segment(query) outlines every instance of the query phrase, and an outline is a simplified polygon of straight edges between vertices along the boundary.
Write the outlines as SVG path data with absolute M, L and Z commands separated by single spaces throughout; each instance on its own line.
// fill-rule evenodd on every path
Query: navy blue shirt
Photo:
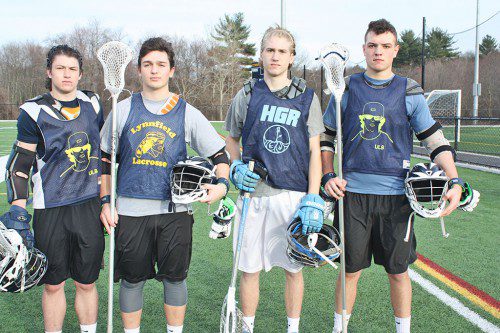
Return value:
M 366 194 L 393 195 L 404 194 L 404 177 L 353 172 L 345 172 L 344 177 L 347 181 L 347 190 L 351 192 Z M 416 133 L 420 133 L 431 127 L 435 122 L 431 115 L 423 94 L 417 95 L 409 95 L 405 97 L 407 115 L 411 129 Z M 336 129 L 336 120 L 335 99 L 333 94 L 323 117 L 325 126 Z M 393 77 L 386 80 L 378 80 L 368 77 L 365 72 L 364 78 L 373 85 L 384 85 L 391 81 Z M 346 90 L 342 96 L 341 105 L 341 109 L 345 112 L 349 97 L 349 90 Z

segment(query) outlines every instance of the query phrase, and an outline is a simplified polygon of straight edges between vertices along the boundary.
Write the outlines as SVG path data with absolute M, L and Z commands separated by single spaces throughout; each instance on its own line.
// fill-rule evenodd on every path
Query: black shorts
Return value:
M 187 278 L 192 249 L 192 236 L 193 216 L 185 212 L 180 212 L 140 217 L 119 216 L 119 220 L 115 233 L 115 269 L 114 278 L 117 283 L 121 278 L 131 283 L 135 283 L 149 279 L 155 278 L 159 280 L 166 279 L 173 281 L 181 281 Z M 157 265 L 157 272 L 154 266 Z
M 406 195 L 384 195 L 362 194 L 347 192 L 344 199 L 345 246 L 346 256 L 346 272 L 353 273 L 370 266 L 373 255 L 375 264 L 383 265 L 387 273 L 392 274 L 404 273 L 417 258 L 416 251 L 416 239 L 413 230 L 413 222 L 409 242 L 404 241 L 407 229 L 408 220 L 412 211 Z M 338 226 L 338 214 L 335 214 L 335 226 Z
M 101 222 L 99 217 L 100 213 L 100 199 L 96 197 L 80 204 L 42 209 L 35 209 L 33 227 L 36 247 L 46 255 L 48 263 L 48 271 L 38 284 L 45 284 L 56 285 L 70 278 L 82 284 L 90 284 L 98 280 L 104 249 L 104 236 Z

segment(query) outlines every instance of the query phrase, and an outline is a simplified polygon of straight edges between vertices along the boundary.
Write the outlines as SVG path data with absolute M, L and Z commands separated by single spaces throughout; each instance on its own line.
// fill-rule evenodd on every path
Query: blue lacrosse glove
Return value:
M 302 224 L 302 234 L 304 235 L 315 232 L 319 232 L 323 224 L 325 201 L 317 194 L 306 194 L 302 199 L 300 203 L 299 208 L 295 214 L 293 218 L 300 217 Z
M 247 192 L 254 192 L 257 184 L 260 179 L 260 177 L 257 173 L 253 172 L 248 169 L 248 165 L 239 160 L 234 160 L 230 168 L 230 179 L 236 187 L 240 190 Z
M 16 205 L 12 205 L 9 211 L 0 216 L 0 221 L 4 224 L 6 228 L 16 230 L 20 234 L 23 239 L 26 246 L 30 248 L 34 247 L 34 238 L 31 232 L 30 227 L 31 216 L 26 209 Z

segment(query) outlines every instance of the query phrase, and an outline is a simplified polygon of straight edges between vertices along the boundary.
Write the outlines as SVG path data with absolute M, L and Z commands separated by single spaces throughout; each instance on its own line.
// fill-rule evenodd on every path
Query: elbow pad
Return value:
M 111 155 L 101 150 L 101 174 L 106 175 L 110 175 L 111 173 Z
M 15 143 L 7 162 L 6 169 L 7 196 L 9 204 L 16 200 L 23 199 L 28 199 L 29 193 L 29 174 L 35 159 L 36 153 L 32 151 L 20 147 Z
M 229 165 L 229 159 L 228 155 L 225 150 L 225 146 L 213 155 L 209 157 L 209 158 L 213 165 L 221 164 L 221 163 Z
M 320 134 L 320 143 L 321 151 L 330 151 L 334 153 L 335 153 L 336 132 L 337 131 L 329 127 L 325 126 L 326 129 L 325 132 Z

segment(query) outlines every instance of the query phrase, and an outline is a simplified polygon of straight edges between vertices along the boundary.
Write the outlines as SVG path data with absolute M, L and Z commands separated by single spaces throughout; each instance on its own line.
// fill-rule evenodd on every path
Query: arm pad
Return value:
M 110 161 L 111 161 L 111 155 L 101 150 L 101 173 L 104 175 L 110 175 L 111 173 L 111 162 L 107 162 Z
M 16 200 L 21 199 L 28 199 L 29 191 L 29 173 L 34 162 L 36 153 L 32 151 L 19 147 L 16 143 L 14 145 L 6 165 L 6 178 L 8 202 L 11 203 Z
M 221 164 L 221 163 L 230 165 L 229 164 L 229 158 L 225 150 L 225 146 L 222 148 L 217 152 L 213 155 L 209 157 L 213 165 Z

